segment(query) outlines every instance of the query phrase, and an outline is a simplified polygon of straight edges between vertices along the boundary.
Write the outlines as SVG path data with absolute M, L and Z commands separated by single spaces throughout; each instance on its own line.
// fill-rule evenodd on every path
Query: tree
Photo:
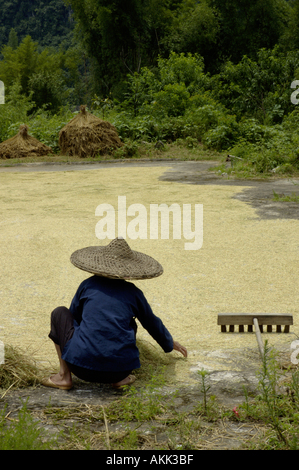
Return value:
M 212 78 L 213 85 L 212 87 L 214 97 L 233 112 L 240 119 L 247 117 L 253 117 L 257 119 L 262 123 L 276 122 L 281 122 L 283 117 L 292 111 L 293 106 L 290 99 L 290 87 L 298 69 L 299 65 L 299 55 L 298 51 L 285 53 L 280 51 L 278 45 L 272 50 L 262 49 L 258 51 L 256 61 L 244 55 L 242 59 L 237 65 L 229 61 L 224 65 L 220 74 Z
M 288 27 L 281 38 L 280 43 L 285 50 L 289 51 L 294 50 L 298 50 L 299 46 L 299 0 L 292 0 L 290 3 L 290 11 Z
M 290 4 L 285 0 L 244 0 L 207 0 L 207 4 L 214 9 L 219 20 L 220 28 L 218 39 L 218 46 L 220 58 L 222 62 L 226 59 L 230 59 L 234 63 L 238 62 L 244 54 L 255 59 L 258 50 L 262 48 L 272 49 L 286 30 L 290 16 Z
M 136 117 L 138 113 L 159 113 L 160 117 L 171 116 L 178 116 L 183 115 L 188 106 L 190 107 L 192 103 L 191 97 L 196 97 L 204 94 L 208 79 L 203 73 L 204 65 L 202 57 L 196 55 L 172 52 L 167 60 L 159 57 L 157 64 L 157 68 L 154 73 L 146 67 L 142 69 L 140 73 L 128 77 L 128 91 L 126 94 L 126 100 L 123 104 L 127 109 L 133 109 L 134 116 Z
M 81 33 L 81 37 L 88 52 L 88 54 L 96 60 L 100 77 L 101 87 L 103 91 L 106 89 L 106 95 L 111 88 L 112 84 L 120 81 L 120 77 L 129 72 L 132 73 L 139 71 L 144 58 L 144 53 L 148 28 L 144 17 L 142 13 L 144 8 L 145 0 L 129 0 L 125 2 L 118 0 L 111 1 L 107 0 L 69 0 L 71 5 Z
M 66 0 L 68 4 L 72 7 L 77 24 L 77 33 L 83 42 L 89 55 L 96 63 L 99 85 L 99 93 L 106 95 L 112 90 L 121 97 L 120 89 L 128 73 L 132 75 L 139 72 L 143 66 L 155 65 L 158 55 L 165 52 L 163 40 L 165 34 L 174 17 L 174 13 L 183 0 L 125 0 Z
M 18 45 L 18 37 L 16 32 L 14 28 L 13 27 L 10 31 L 8 40 L 8 44 L 7 45 L 11 47 L 13 50 L 17 49 Z
M 14 28 L 20 41 L 29 35 L 42 46 L 53 46 L 58 48 L 63 41 L 70 45 L 73 28 L 73 23 L 70 8 L 66 6 L 62 0 L 49 0 L 45 1 L 35 0 L 2 0 L 0 12 L 0 47 L 8 43 L 10 30 Z
M 197 0 L 184 0 L 180 7 L 176 11 L 172 23 L 168 29 L 168 33 L 165 37 L 164 42 L 167 46 L 169 52 L 173 51 L 186 53 L 199 54 L 204 57 L 206 66 L 208 70 L 212 70 L 216 68 L 215 60 L 217 56 L 217 45 L 219 29 L 219 18 L 217 18 L 216 11 L 212 8 L 204 1 L 199 3 Z
M 38 43 L 33 41 L 31 37 L 27 36 L 15 50 L 10 46 L 4 46 L 2 50 L 3 59 L 0 63 L 0 76 L 8 92 L 15 83 L 20 82 L 21 90 L 26 96 L 31 96 L 38 108 L 47 103 L 53 110 L 61 104 L 65 94 L 65 82 L 63 77 L 64 55 L 62 52 L 58 53 L 51 53 L 46 49 L 39 53 L 38 50 Z

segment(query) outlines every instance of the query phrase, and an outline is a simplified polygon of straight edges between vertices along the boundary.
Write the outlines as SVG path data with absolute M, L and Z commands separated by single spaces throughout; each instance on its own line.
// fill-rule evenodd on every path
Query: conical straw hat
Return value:
M 101 276 L 116 279 L 147 279 L 160 276 L 163 272 L 162 266 L 154 259 L 148 255 L 135 251 L 131 250 L 127 242 L 122 238 L 116 238 L 110 242 L 108 246 L 92 246 L 77 250 L 72 254 L 70 259 L 73 265 L 84 271 Z

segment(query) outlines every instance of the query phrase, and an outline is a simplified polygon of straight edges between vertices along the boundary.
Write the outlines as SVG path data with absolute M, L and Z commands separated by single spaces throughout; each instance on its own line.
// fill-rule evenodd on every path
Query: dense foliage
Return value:
M 48 1 L 32 0 L 1 0 L 0 17 L 0 47 L 8 43 L 10 31 L 14 29 L 18 39 L 20 41 L 29 35 L 42 46 L 55 47 L 64 42 L 68 45 L 70 44 L 74 22 L 71 13 L 71 9 L 64 4 L 63 0 L 52 0 Z
M 6 105 L 0 107 L 0 140 L 12 136 L 19 124 L 27 120 L 34 135 L 55 149 L 59 130 L 79 104 L 86 103 L 98 115 L 113 122 L 123 139 L 173 142 L 178 139 L 187 139 L 188 145 L 195 146 L 199 141 L 209 148 L 228 151 L 242 158 L 249 169 L 262 172 L 272 170 L 286 172 L 298 167 L 298 140 L 296 134 L 298 122 L 297 100 L 291 99 L 298 87 L 294 82 L 299 76 L 299 0 L 254 0 L 249 3 L 244 0 L 136 0 L 65 0 L 65 5 L 57 0 L 45 2 L 20 2 L 3 2 L 0 25 L 11 25 L 0 27 L 1 56 L 0 65 L 0 79 L 5 83 Z M 52 9 L 57 7 L 52 23 L 47 22 Z
M 294 38 L 298 27 L 294 20 L 298 1 L 273 0 L 209 0 L 132 0 L 124 2 L 120 0 L 66 0 L 73 9 L 81 37 L 90 55 L 97 64 L 103 87 L 111 90 L 125 73 L 139 72 L 141 67 L 155 65 L 158 56 L 167 57 L 170 52 L 197 53 L 204 58 L 206 70 L 215 73 L 228 58 L 235 64 L 246 54 L 255 60 L 259 48 L 271 49 L 279 42 L 289 46 L 292 39 L 288 35 L 291 28 Z

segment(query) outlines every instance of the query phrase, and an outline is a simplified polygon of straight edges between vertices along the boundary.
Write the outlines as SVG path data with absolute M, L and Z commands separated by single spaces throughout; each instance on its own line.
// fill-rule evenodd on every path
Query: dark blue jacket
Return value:
M 81 283 L 71 303 L 70 310 L 74 318 L 74 335 L 64 348 L 62 354 L 62 358 L 69 363 L 88 369 L 99 371 L 115 371 L 132 370 L 140 367 L 139 352 L 136 343 L 134 328 L 134 318 L 138 319 L 143 326 L 162 348 L 166 352 L 173 351 L 173 340 L 171 335 L 158 317 L 154 315 L 150 306 L 141 290 L 136 287 L 133 283 L 122 280 L 112 279 L 96 276 L 92 276 Z

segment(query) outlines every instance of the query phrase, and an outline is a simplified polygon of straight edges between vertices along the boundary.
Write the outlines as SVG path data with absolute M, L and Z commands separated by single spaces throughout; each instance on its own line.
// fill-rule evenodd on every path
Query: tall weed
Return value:
M 18 413 L 18 417 L 16 420 L 12 419 L 9 421 L 6 420 L 6 408 L 0 412 L 0 450 L 44 450 L 53 448 L 55 444 L 56 440 L 52 438 L 50 439 L 46 436 L 40 423 L 35 421 L 27 409 L 27 402 L 25 402 Z

